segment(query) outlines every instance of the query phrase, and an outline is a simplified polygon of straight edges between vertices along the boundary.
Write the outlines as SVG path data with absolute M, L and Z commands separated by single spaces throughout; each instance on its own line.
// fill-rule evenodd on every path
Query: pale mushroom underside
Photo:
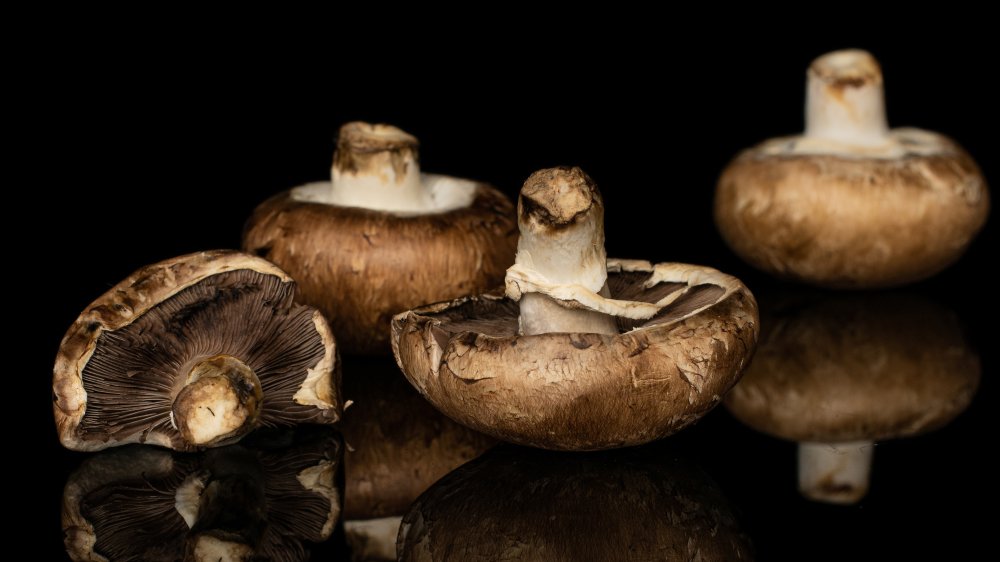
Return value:
M 266 398 L 260 417 L 260 425 L 275 426 L 306 422 L 331 423 L 339 419 L 339 390 L 336 384 L 336 350 L 329 328 L 318 312 L 294 302 L 295 286 L 285 274 L 263 260 L 228 250 L 187 255 L 143 268 L 93 303 L 69 330 L 57 358 L 53 381 L 57 425 L 63 445 L 78 450 L 97 450 L 111 445 L 139 442 L 190 450 L 171 421 L 173 399 L 183 387 L 189 371 L 199 360 L 222 354 L 242 359 L 261 381 Z

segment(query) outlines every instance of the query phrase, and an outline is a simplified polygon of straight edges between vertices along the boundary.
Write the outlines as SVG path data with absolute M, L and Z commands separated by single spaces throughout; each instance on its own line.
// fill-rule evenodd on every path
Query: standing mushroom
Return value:
M 211 450 L 197 455 L 172 452 L 135 445 L 104 452 L 89 458 L 70 477 L 64 490 L 62 517 L 67 552 L 74 561 L 103 562 L 198 560 L 207 562 L 255 560 L 294 561 L 310 559 L 305 542 L 319 543 L 329 538 L 340 513 L 341 497 L 336 481 L 341 452 L 340 438 L 330 429 L 282 433 L 272 440 L 255 436 L 240 444 Z
M 874 442 L 919 434 L 944 426 L 968 407 L 980 381 L 979 357 L 968 347 L 954 313 L 928 300 L 911 295 L 890 294 L 808 298 L 787 297 L 773 307 L 764 307 L 764 328 L 758 350 L 742 381 L 726 396 L 725 405 L 738 420 L 763 433 L 798 442 L 799 490 L 809 499 L 832 503 L 856 503 L 867 493 Z
M 424 400 L 403 377 L 392 359 L 353 357 L 345 360 L 345 369 L 358 376 L 347 377 L 344 383 L 344 395 L 352 404 L 345 412 L 341 428 L 347 447 L 345 455 L 345 494 L 343 515 L 346 537 L 355 556 L 365 560 L 395 560 L 395 543 L 400 521 L 410 504 L 429 486 L 449 472 L 481 454 L 496 444 L 495 440 L 453 422 Z
M 659 444 L 619 451 L 583 454 L 556 453 L 502 445 L 440 479 L 411 506 L 403 521 L 397 542 L 398 560 L 408 562 L 459 560 L 472 562 L 502 560 L 560 562 L 638 560 L 735 561 L 752 559 L 752 549 L 717 485 L 700 469 Z
M 334 423 L 340 418 L 339 373 L 333 335 L 317 310 L 294 303 L 295 284 L 285 273 L 267 261 L 234 251 L 213 251 L 186 255 L 142 268 L 94 301 L 68 330 L 56 358 L 53 385 L 55 419 L 62 445 L 73 450 L 92 451 L 127 443 L 147 443 L 183 450 L 231 443 L 257 426 L 286 426 L 302 423 Z
M 433 404 L 451 418 L 478 431 L 519 444 L 562 450 L 592 450 L 637 445 L 674 433 L 707 413 L 738 379 L 753 350 L 758 331 L 756 304 L 748 289 L 737 279 L 707 267 L 604 258 L 603 202 L 595 184 L 578 168 L 553 168 L 534 173 L 523 186 L 518 206 L 521 235 L 515 264 L 506 273 L 506 297 L 485 295 L 425 306 L 393 318 L 393 346 L 398 364 L 412 384 Z
M 739 154 L 720 176 L 715 199 L 715 221 L 724 240 L 738 255 L 752 265 L 771 274 L 834 288 L 894 287 L 931 276 L 957 260 L 986 221 L 989 210 L 989 192 L 977 166 L 960 145 L 941 135 L 913 128 L 889 129 L 886 121 L 881 70 L 876 60 L 864 50 L 843 50 L 821 56 L 809 67 L 806 109 L 806 129 L 803 135 L 768 140 Z
M 511 203 L 499 191 L 485 184 L 446 176 L 419 173 L 416 138 L 392 126 L 352 122 L 341 127 L 330 182 L 309 183 L 278 195 L 261 204 L 249 219 L 244 234 L 244 248 L 277 264 L 298 281 L 304 302 L 321 310 L 329 321 L 338 343 L 346 354 L 385 354 L 388 350 L 389 325 L 392 315 L 419 305 L 485 291 L 500 284 L 517 239 Z

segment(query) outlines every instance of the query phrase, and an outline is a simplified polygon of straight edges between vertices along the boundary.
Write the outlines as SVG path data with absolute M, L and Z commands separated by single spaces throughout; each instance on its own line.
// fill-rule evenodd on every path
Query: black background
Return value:
M 144 19 L 126 28 L 110 25 L 52 30 L 62 46 L 38 65 L 20 57 L 43 42 L 27 43 L 15 56 L 26 71 L 19 114 L 28 124 L 20 150 L 31 153 L 27 180 L 7 187 L 29 200 L 7 208 L 8 236 L 22 290 L 13 297 L 19 331 L 12 396 L 27 460 L 23 467 L 38 494 L 30 521 L 44 560 L 62 556 L 57 504 L 66 475 L 82 457 L 59 448 L 51 418 L 50 368 L 63 332 L 88 303 L 140 266 L 201 249 L 237 247 L 243 222 L 257 203 L 282 189 L 327 177 L 337 127 L 354 119 L 393 123 L 420 138 L 424 170 L 485 180 L 515 197 L 522 181 L 535 169 L 564 164 L 581 166 L 599 183 L 605 198 L 608 255 L 707 264 L 742 277 L 752 289 L 773 284 L 738 261 L 723 245 L 711 223 L 711 201 L 717 174 L 738 150 L 766 138 L 801 131 L 805 68 L 813 58 L 829 50 L 855 46 L 870 49 L 883 64 L 890 123 L 940 131 L 959 140 L 980 164 L 988 180 L 997 177 L 993 78 L 996 46 L 976 32 L 946 41 L 930 23 L 904 30 L 872 25 L 829 33 L 745 31 L 741 36 L 700 29 L 698 41 L 668 38 L 684 23 L 607 33 L 557 24 L 521 26 L 490 34 L 474 26 L 443 26 L 404 36 L 372 24 L 370 33 L 345 36 L 341 19 L 286 40 L 269 27 L 180 22 L 166 31 L 152 31 Z M 744 429 L 721 408 L 674 439 L 704 465 L 731 499 L 763 560 L 899 558 L 921 555 L 960 558 L 986 542 L 990 525 L 967 510 L 992 507 L 993 472 L 987 459 L 995 398 L 995 352 L 990 343 L 994 293 L 987 268 L 995 255 L 995 226 L 990 222 L 958 265 L 916 288 L 956 308 L 983 358 L 983 382 L 971 409 L 950 426 L 928 436 L 879 444 L 870 496 L 859 506 L 841 509 L 800 500 L 794 486 L 794 446 Z M 10 227 L 26 219 L 30 229 Z

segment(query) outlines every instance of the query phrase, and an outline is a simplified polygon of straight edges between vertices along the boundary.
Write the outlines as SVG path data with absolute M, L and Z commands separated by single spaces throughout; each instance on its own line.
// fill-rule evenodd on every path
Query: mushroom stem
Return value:
M 418 161 L 418 143 L 416 138 L 393 126 L 360 122 L 350 122 L 341 127 L 331 169 L 332 199 L 341 205 L 385 211 L 418 211 L 427 209 L 432 203 L 431 198 L 421 179 Z
M 403 516 L 390 516 L 376 519 L 345 521 L 344 526 L 346 538 L 356 556 L 365 560 L 396 560 L 396 542 Z
M 800 493 L 811 500 L 837 504 L 853 504 L 861 500 L 868 491 L 874 444 L 870 441 L 856 441 L 833 444 L 827 443 L 811 443 L 803 442 L 798 444 L 798 476 Z
M 194 523 L 191 527 L 188 548 L 195 554 L 191 559 L 210 561 L 224 560 L 229 561 L 249 560 L 262 538 L 267 527 L 267 504 L 264 491 L 265 477 L 259 461 L 253 452 L 238 446 L 225 449 L 214 449 L 205 454 L 205 463 L 210 469 L 211 478 L 206 480 L 200 493 Z
M 253 371 L 239 359 L 228 355 L 218 355 L 198 361 L 190 370 L 185 384 L 174 400 L 171 415 L 172 423 L 185 441 L 194 445 L 203 446 L 215 444 L 244 435 L 255 427 L 263 397 L 261 383 Z
M 549 283 L 580 286 L 586 290 L 608 296 L 606 263 L 607 259 L 604 246 L 603 201 L 595 183 L 579 168 L 562 167 L 542 170 L 531 175 L 522 188 L 518 204 L 518 219 L 520 234 L 515 262 L 516 266 L 534 271 Z M 525 335 L 559 332 L 616 334 L 618 330 L 614 317 L 599 312 L 569 307 L 544 294 L 528 292 L 522 295 L 520 301 L 519 331 Z
M 813 62 L 808 71 L 805 136 L 856 146 L 877 146 L 885 143 L 889 130 L 885 113 L 882 76 L 878 63 L 870 53 L 862 50 L 842 50 L 829 53 L 818 58 Z

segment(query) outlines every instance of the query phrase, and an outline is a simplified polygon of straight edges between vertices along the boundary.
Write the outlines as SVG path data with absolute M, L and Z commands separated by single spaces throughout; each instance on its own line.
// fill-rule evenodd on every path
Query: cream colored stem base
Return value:
M 421 212 L 433 207 L 433 201 L 421 177 L 417 151 L 417 139 L 399 129 L 388 125 L 355 122 L 344 125 L 341 129 L 333 165 L 331 169 L 331 200 L 342 206 L 358 207 L 387 212 Z
M 619 333 L 618 327 L 614 317 L 600 312 L 582 309 L 571 309 L 560 305 L 552 298 L 539 293 L 526 293 L 521 298 L 520 303 L 519 330 L 522 335 L 530 335 L 559 332 L 570 333 L 596 333 L 613 335 Z
M 815 501 L 838 504 L 853 504 L 861 500 L 867 494 L 874 447 L 874 443 L 870 441 L 856 441 L 833 444 L 825 443 L 798 443 L 798 467 L 799 489 L 804 496 Z
M 885 111 L 882 77 L 878 63 L 869 53 L 859 50 L 844 50 L 830 53 L 820 57 L 813 62 L 808 72 L 805 137 L 823 139 L 856 146 L 877 146 L 887 142 L 888 126 Z
M 391 516 L 377 519 L 346 521 L 344 524 L 346 539 L 355 557 L 364 560 L 396 561 L 396 542 L 398 533 L 402 520 L 402 516 Z
M 211 445 L 247 433 L 255 426 L 263 396 L 260 381 L 251 369 L 237 358 L 227 355 L 218 355 L 203 360 L 195 364 L 188 375 L 185 385 L 176 396 L 171 413 L 171 421 L 184 440 L 194 445 L 202 446 Z

